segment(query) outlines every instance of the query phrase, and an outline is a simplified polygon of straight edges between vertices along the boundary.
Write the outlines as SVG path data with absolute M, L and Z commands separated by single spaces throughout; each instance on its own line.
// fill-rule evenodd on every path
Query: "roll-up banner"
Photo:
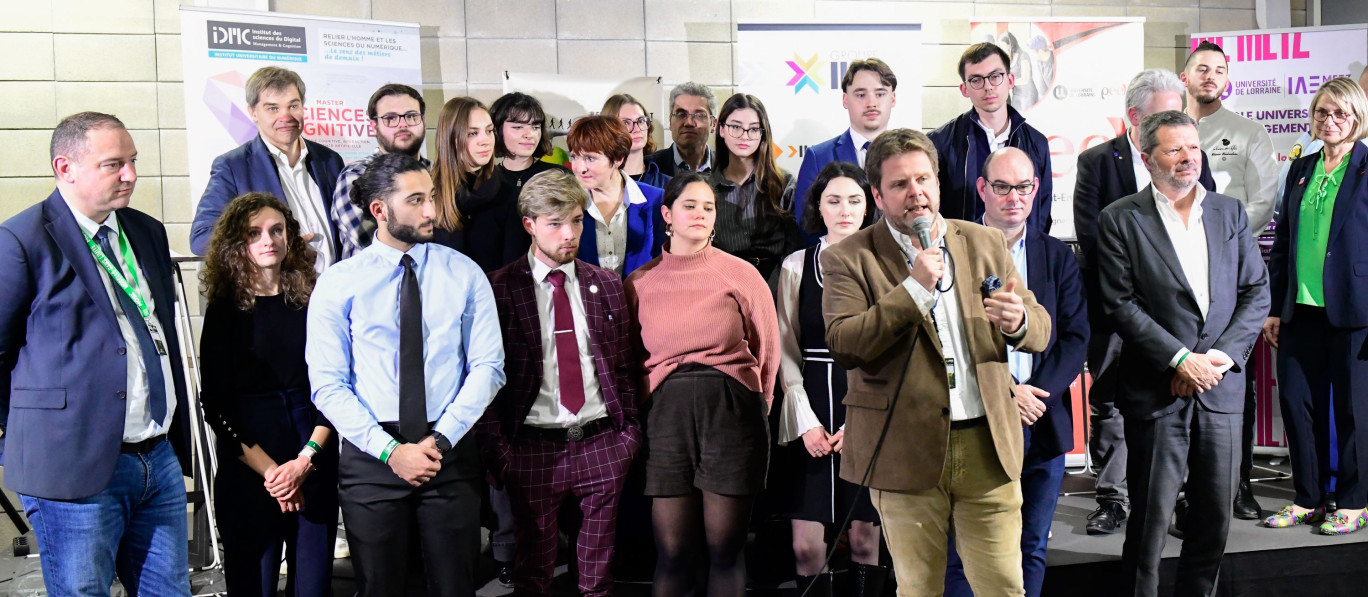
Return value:
M 1143 17 L 1109 19 L 1087 18 L 1013 18 L 988 21 L 970 21 L 970 43 L 987 42 L 997 43 L 1009 55 L 1015 82 L 1010 104 L 1025 117 L 1028 123 L 1048 138 L 1052 156 L 1053 190 L 1051 235 L 1068 240 L 1075 239 L 1072 202 L 1078 154 L 1096 144 L 1106 142 L 1125 131 L 1125 91 L 1129 80 L 1144 68 Z
M 245 83 L 251 74 L 264 66 L 279 66 L 298 72 L 305 84 L 304 137 L 334 149 L 349 162 L 375 151 L 374 131 L 365 111 L 370 95 L 380 86 L 393 81 L 421 88 L 421 65 L 418 23 L 370 21 L 277 13 L 182 6 L 180 14 L 185 101 L 186 138 L 192 196 L 196 204 L 205 187 L 213 159 L 258 135 L 245 103 Z
M 921 128 L 922 110 L 921 25 L 917 23 L 758 22 L 742 20 L 737 24 L 737 91 L 760 97 L 768 112 L 778 165 L 796 176 L 806 148 L 836 136 L 849 128 L 848 112 L 842 107 L 841 81 L 851 62 L 875 56 L 887 62 L 897 78 L 896 104 L 891 113 L 889 128 Z

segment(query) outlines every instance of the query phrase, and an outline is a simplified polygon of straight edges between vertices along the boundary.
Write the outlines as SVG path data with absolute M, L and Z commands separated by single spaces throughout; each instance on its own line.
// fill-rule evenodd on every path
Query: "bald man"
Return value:
M 1025 456 L 1020 477 L 1022 497 L 1022 560 L 1025 595 L 1039 595 L 1045 572 L 1047 540 L 1065 468 L 1065 454 L 1074 448 L 1068 388 L 1083 367 L 1090 335 L 1083 284 L 1078 264 L 1070 247 L 1028 224 L 1039 187 L 1035 166 L 1025 151 L 1009 146 L 989 154 L 976 187 L 985 209 L 981 223 L 1003 232 L 1017 271 L 1055 324 L 1046 350 L 1036 355 L 1006 348 L 1013 381 L 1013 393 L 1024 430 Z M 949 551 L 946 584 L 946 596 L 973 596 L 952 540 Z

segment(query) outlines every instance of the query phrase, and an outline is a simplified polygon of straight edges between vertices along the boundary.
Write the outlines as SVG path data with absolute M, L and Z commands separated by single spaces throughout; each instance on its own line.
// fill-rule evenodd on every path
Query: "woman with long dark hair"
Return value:
M 635 271 L 626 281 L 627 298 L 636 315 L 650 405 L 647 425 L 646 495 L 653 497 L 652 512 L 658 555 L 653 594 L 661 597 L 691 594 L 696 574 L 694 562 L 705 546 L 709 570 L 706 594 L 713 597 L 744 595 L 746 578 L 743 551 L 753 498 L 764 489 L 769 441 L 767 414 L 779 364 L 779 338 L 773 300 L 766 283 L 749 264 L 712 246 L 716 199 L 704 176 L 688 172 L 670 180 L 660 209 L 670 237 L 661 255 Z
M 207 422 L 215 430 L 219 466 L 214 495 L 218 527 L 224 543 L 224 571 L 229 594 L 275 596 L 282 544 L 286 547 L 289 595 L 302 596 L 331 595 L 333 548 L 338 517 L 337 452 L 330 424 L 313 405 L 304 353 L 307 304 L 316 279 L 314 251 L 302 240 L 299 226 L 286 204 L 269 194 L 251 193 L 233 199 L 216 223 L 200 278 L 203 292 L 208 299 L 201 338 L 202 403 Z
M 769 120 L 763 103 L 756 96 L 737 93 L 725 101 L 720 111 L 715 138 L 716 162 L 709 178 L 717 196 L 716 247 L 750 262 L 769 283 L 772 289 L 776 287 L 778 266 L 782 258 L 801 246 L 796 223 L 790 215 L 794 185 L 794 177 L 777 166 L 771 148 L 772 136 Z
M 460 251 L 473 259 L 487 271 L 498 268 L 502 263 L 487 267 L 480 261 L 491 262 L 498 261 L 487 246 L 476 246 L 466 237 L 471 214 L 479 212 L 498 201 L 502 182 L 495 174 L 494 154 L 496 145 L 496 132 L 490 113 L 482 103 L 471 97 L 456 97 L 446 102 L 441 110 L 434 139 L 436 154 L 432 171 L 436 195 L 435 200 L 436 215 L 433 241 Z

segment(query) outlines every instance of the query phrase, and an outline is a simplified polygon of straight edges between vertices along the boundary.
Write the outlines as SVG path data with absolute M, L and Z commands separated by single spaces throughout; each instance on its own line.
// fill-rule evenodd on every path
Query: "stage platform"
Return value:
M 1246 597 L 1306 594 L 1318 597 L 1359 596 L 1368 593 L 1368 530 L 1341 538 L 1314 534 L 1310 527 L 1266 530 L 1253 521 L 1234 520 L 1232 524 L 1217 595 Z M 1125 531 L 1109 536 L 1088 536 L 1085 531 L 1086 517 L 1096 505 L 1089 491 L 1093 478 L 1075 473 L 1065 478 L 1064 491 L 1078 494 L 1061 496 L 1052 528 L 1044 595 L 1091 597 L 1122 594 L 1120 583 L 1120 558 Z M 0 556 L 0 597 L 40 595 L 45 593 L 28 591 L 38 564 L 36 557 L 16 558 L 6 548 Z M 1266 515 L 1292 500 L 1290 480 L 1254 483 L 1255 493 Z M 1170 593 L 1182 541 L 1170 537 L 1164 553 L 1161 596 Z M 191 574 L 194 595 L 220 595 L 224 589 L 220 572 L 213 570 Z M 351 595 L 354 591 L 350 561 L 336 561 L 334 592 L 339 597 Z M 650 583 L 644 575 L 635 581 L 624 579 L 617 584 L 617 594 L 622 597 L 644 597 L 650 594 Z M 791 581 L 772 586 L 755 586 L 751 595 L 797 596 Z M 556 594 L 575 595 L 574 580 L 564 564 L 557 569 Z M 477 592 L 479 597 L 499 597 L 513 593 L 491 580 Z M 0 545 L 9 546 L 16 533 L 8 521 L 0 522 Z M 1259 455 L 1255 462 L 1276 471 L 1286 471 L 1286 465 Z M 483 578 L 493 578 L 493 563 L 486 556 L 480 566 Z M 423 595 L 422 589 L 416 587 L 409 595 Z M 7 492 L 17 506 L 17 497 Z

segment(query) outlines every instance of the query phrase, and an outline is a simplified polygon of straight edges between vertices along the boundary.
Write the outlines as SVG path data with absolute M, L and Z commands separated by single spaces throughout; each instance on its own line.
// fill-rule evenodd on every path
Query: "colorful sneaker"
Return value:
M 1358 515 L 1351 520 L 1348 515 L 1337 512 L 1327 516 L 1326 520 L 1320 525 L 1319 530 L 1322 534 L 1333 535 L 1342 535 L 1354 532 L 1368 525 L 1368 511 L 1361 511 Z
M 1295 514 L 1292 506 L 1288 504 L 1275 514 L 1263 520 L 1263 525 L 1270 528 L 1286 528 L 1298 525 L 1322 522 L 1326 516 L 1323 507 L 1303 512 L 1301 515 Z

